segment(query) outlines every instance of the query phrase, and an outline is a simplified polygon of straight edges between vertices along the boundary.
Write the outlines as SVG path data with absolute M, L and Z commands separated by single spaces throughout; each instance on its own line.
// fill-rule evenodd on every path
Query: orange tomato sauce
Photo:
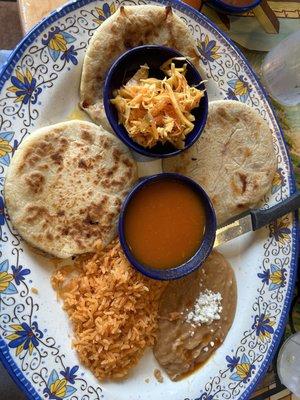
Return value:
M 205 228 L 205 209 L 198 195 L 187 185 L 175 180 L 167 180 L 149 183 L 137 192 L 128 205 L 125 217 L 125 237 L 133 255 L 141 264 L 157 269 L 167 269 L 178 266 L 192 257 L 197 250 L 203 239 Z

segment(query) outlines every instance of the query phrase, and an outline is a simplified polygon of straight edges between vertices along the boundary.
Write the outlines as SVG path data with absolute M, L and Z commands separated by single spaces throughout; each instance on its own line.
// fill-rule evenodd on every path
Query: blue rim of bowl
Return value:
M 192 146 L 197 141 L 205 126 L 208 114 L 208 101 L 207 90 L 204 91 L 204 95 L 200 102 L 205 104 L 200 126 L 197 133 L 187 146 L 182 149 L 175 149 L 171 152 L 165 153 L 155 153 L 150 150 L 152 149 L 147 149 L 134 142 L 127 136 L 119 134 L 119 125 L 115 118 L 112 117 L 109 107 L 109 85 L 111 76 L 122 60 L 130 54 L 140 51 L 141 48 L 153 48 L 158 47 L 162 49 L 171 50 L 179 57 L 185 57 L 175 49 L 159 45 L 144 45 L 142 46 L 138 46 L 128 50 L 115 60 L 109 69 L 106 75 L 103 91 L 103 102 L 106 116 L 113 130 L 119 139 L 128 147 L 132 150 L 147 157 L 156 158 L 166 158 L 175 156 Z M 199 83 L 203 82 L 201 75 L 194 65 L 187 59 L 186 61 L 199 77 Z
M 176 11 L 183 11 L 188 15 L 192 15 L 198 23 L 202 23 L 213 29 L 217 34 L 240 58 L 242 64 L 253 81 L 261 97 L 262 102 L 266 103 L 272 113 L 268 112 L 270 119 L 274 121 L 282 141 L 280 144 L 281 148 L 286 152 L 286 162 L 289 168 L 288 181 L 290 186 L 289 195 L 293 194 L 296 190 L 296 184 L 294 172 L 287 146 L 282 130 L 279 124 L 273 107 L 268 99 L 269 98 L 252 67 L 235 43 L 210 20 L 204 15 L 189 5 L 179 0 L 163 0 L 160 2 L 154 0 L 155 4 L 163 6 L 173 4 Z M 292 233 L 292 251 L 290 267 L 291 271 L 291 277 L 285 298 L 276 333 L 261 365 L 252 381 L 235 400 L 247 400 L 264 376 L 277 350 L 284 332 L 286 321 L 288 317 L 288 313 L 293 297 L 297 274 L 297 265 L 300 244 L 298 239 L 300 235 L 298 214 L 297 210 L 294 214 Z M 46 28 L 69 13 L 76 10 L 81 7 L 91 3 L 96 0 L 71 0 L 70 2 L 51 13 L 29 31 L 16 47 L 3 67 L 0 73 L 0 91 L 10 75 L 16 64 L 21 58 L 23 50 L 27 48 L 40 34 Z M 10 354 L 9 348 L 0 333 L 0 360 L 14 381 L 25 394 L 32 400 L 42 400 L 41 395 L 37 391 Z
M 183 175 L 175 173 L 160 173 L 143 178 L 138 182 L 128 194 L 122 205 L 119 218 L 118 229 L 120 242 L 124 252 L 131 265 L 143 274 L 153 279 L 160 280 L 171 280 L 181 278 L 191 273 L 199 268 L 210 254 L 212 250 L 215 239 L 216 230 L 217 228 L 216 217 L 214 209 L 210 199 L 204 189 L 193 180 Z M 190 187 L 200 198 L 205 208 L 206 224 L 204 236 L 202 241 L 199 247 L 193 256 L 184 263 L 178 266 L 168 269 L 155 269 L 138 262 L 127 244 L 125 232 L 125 225 L 126 209 L 136 194 L 145 186 L 152 183 L 165 180 L 169 181 L 171 180 L 180 182 Z
M 256 7 L 260 4 L 262 0 L 253 0 L 251 4 L 247 6 L 235 6 L 227 4 L 221 0 L 210 0 L 208 4 L 208 5 L 212 5 L 217 8 L 221 11 L 224 11 L 230 13 L 235 13 L 239 14 L 245 12 L 246 12 Z

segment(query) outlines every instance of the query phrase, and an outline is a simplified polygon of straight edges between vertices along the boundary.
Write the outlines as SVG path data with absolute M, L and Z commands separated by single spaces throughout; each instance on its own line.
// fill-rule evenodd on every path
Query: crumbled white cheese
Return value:
M 205 324 L 209 325 L 215 320 L 220 319 L 220 313 L 222 312 L 222 308 L 221 303 L 222 297 L 220 293 L 215 293 L 207 289 L 203 292 L 201 292 L 198 298 L 195 303 L 193 310 L 187 314 L 186 321 L 192 324 L 193 323 L 198 325 Z
M 214 346 L 214 342 L 212 340 L 210 343 L 211 348 L 212 347 Z
M 206 352 L 208 352 L 209 348 L 208 350 L 208 347 L 204 347 L 203 350 Z

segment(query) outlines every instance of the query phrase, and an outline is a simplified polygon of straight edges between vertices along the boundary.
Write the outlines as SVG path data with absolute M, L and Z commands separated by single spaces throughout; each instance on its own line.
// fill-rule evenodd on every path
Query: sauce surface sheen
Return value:
M 166 269 L 178 266 L 188 260 L 194 255 L 202 241 L 205 229 L 205 210 L 200 198 L 189 186 L 175 180 L 167 180 L 150 183 L 138 191 L 129 203 L 125 217 L 125 234 L 126 240 L 135 258 L 141 263 L 149 267 L 160 269 Z

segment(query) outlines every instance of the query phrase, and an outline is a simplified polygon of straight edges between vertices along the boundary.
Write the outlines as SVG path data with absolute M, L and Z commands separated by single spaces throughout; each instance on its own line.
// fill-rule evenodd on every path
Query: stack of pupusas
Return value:
M 145 5 L 121 7 L 96 30 L 88 46 L 83 65 L 80 93 L 80 104 L 95 123 L 74 120 L 39 129 L 23 141 L 15 153 L 8 170 L 5 185 L 5 201 L 12 224 L 27 242 L 49 254 L 62 258 L 83 254 L 76 260 L 77 276 L 69 276 L 69 270 L 61 269 L 55 273 L 54 280 L 63 293 L 64 304 L 74 325 L 76 347 L 80 360 L 101 379 L 125 377 L 141 356 L 145 346 L 153 343 L 155 328 L 153 322 L 157 315 L 164 317 L 166 312 L 176 312 L 167 301 L 173 288 L 176 292 L 176 303 L 186 295 L 180 291 L 191 281 L 206 282 L 198 273 L 182 282 L 173 283 L 166 295 L 165 301 L 159 302 L 160 285 L 156 282 L 151 282 L 135 271 L 133 281 L 131 268 L 120 248 L 118 241 L 111 243 L 116 236 L 117 219 L 123 199 L 137 179 L 137 166 L 129 150 L 112 134 L 104 110 L 102 93 L 105 74 L 114 60 L 129 48 L 144 44 L 158 44 L 174 48 L 183 54 L 198 68 L 200 59 L 195 42 L 186 24 L 168 7 Z M 206 127 L 200 138 L 192 147 L 176 157 L 164 160 L 163 167 L 164 171 L 176 171 L 191 177 L 205 188 L 215 206 L 218 222 L 222 223 L 237 214 L 256 205 L 270 189 L 277 165 L 269 126 L 254 109 L 236 101 L 218 101 L 210 103 Z M 203 355 L 199 355 L 188 365 L 183 357 L 190 344 L 186 342 L 174 352 L 165 342 L 164 327 L 160 324 L 155 346 L 155 355 L 172 379 L 177 379 L 195 367 L 195 363 L 203 361 Z M 221 255 L 213 252 L 203 267 L 210 271 L 217 265 L 230 276 L 230 287 L 223 288 L 222 282 L 207 288 L 222 292 L 227 299 L 229 292 L 236 293 L 235 278 L 230 266 Z M 223 342 L 231 325 L 236 303 L 231 306 L 230 323 L 214 337 Z M 199 329 L 194 334 L 193 345 L 196 350 L 202 351 L 203 330 Z M 181 322 L 177 319 L 167 322 L 169 332 L 175 332 Z M 101 354 L 102 338 L 106 338 L 107 332 L 111 332 L 109 346 Z M 143 301 L 131 301 L 128 311 L 125 292 L 133 299 L 143 296 Z M 92 331 L 95 339 L 94 347 L 88 346 Z M 114 302 L 114 317 L 110 313 L 110 301 Z M 89 252 L 95 252 L 98 247 L 100 254 L 84 255 Z M 139 315 L 137 323 L 130 315 Z M 120 360 L 131 360 L 125 366 Z M 178 362 L 174 370 L 174 356 Z M 177 341 L 172 333 L 172 343 Z M 137 326 L 140 334 L 135 337 Z M 98 347 L 98 354 L 91 350 Z M 101 368 L 102 363 L 110 368 Z M 149 290 L 153 290 L 153 296 L 149 295 Z M 208 356 L 215 350 L 210 349 Z

